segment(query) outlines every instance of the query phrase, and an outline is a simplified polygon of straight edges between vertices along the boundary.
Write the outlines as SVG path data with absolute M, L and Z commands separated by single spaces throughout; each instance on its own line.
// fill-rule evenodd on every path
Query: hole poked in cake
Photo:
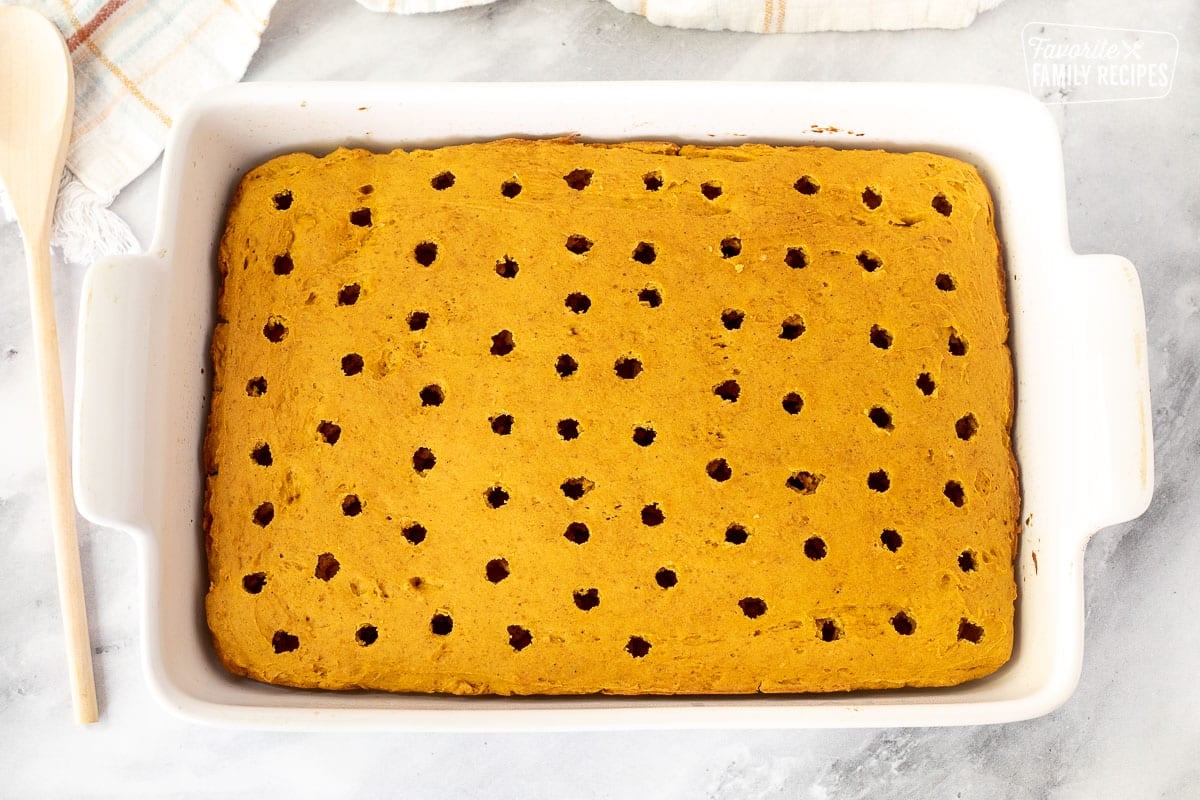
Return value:
M 660 290 L 654 287 L 645 287 L 638 292 L 638 301 L 651 308 L 657 308 L 662 305 L 663 301 L 662 295 Z
M 372 194 L 374 190 L 374 186 L 370 184 L 366 184 L 361 186 L 358 191 L 362 194 L 367 195 Z
M 590 185 L 594 172 L 589 169 L 577 168 L 562 177 L 563 179 L 570 188 L 576 191 L 581 191 Z
M 638 426 L 634 428 L 633 437 L 633 441 L 638 445 L 642 447 L 647 447 L 654 443 L 657 435 L 655 430 L 651 427 L 647 426 Z
M 426 539 L 428 532 L 425 526 L 418 522 L 411 522 L 402 526 L 401 530 L 402 534 L 406 541 L 413 545 L 419 545 Z
M 835 620 L 829 619 L 816 619 L 817 636 L 824 642 L 832 642 L 841 639 L 843 634 L 842 630 Z
M 298 637 L 283 630 L 276 630 L 271 639 L 273 649 L 276 654 L 281 654 L 295 651 L 299 648 L 300 642 Z
M 636 246 L 630 257 L 636 262 L 647 265 L 654 263 L 657 257 L 656 247 L 653 243 L 642 241 Z
M 796 340 L 807 330 L 803 318 L 799 315 L 793 314 L 783 320 L 780 326 L 779 338 L 788 341 Z
M 741 391 L 740 384 L 735 380 L 731 379 L 723 382 L 713 387 L 713 394 L 725 401 L 730 402 L 737 402 L 740 397 Z
M 894 427 L 891 414 L 887 410 L 880 406 L 875 406 L 870 409 L 867 414 L 872 423 L 878 428 L 887 431 L 892 431 Z
M 584 495 L 595 487 L 595 483 L 583 476 L 569 478 L 560 485 L 560 489 L 565 497 L 574 501 L 581 499 Z
M 664 567 L 657 570 L 655 576 L 655 580 L 658 586 L 664 589 L 669 589 L 675 587 L 678 583 L 678 577 L 676 571 L 668 567 Z
M 971 622 L 963 617 L 960 621 L 957 634 L 957 640 L 964 641 L 974 644 L 978 644 L 984 636 L 984 629 L 980 626 Z
M 967 341 L 952 329 L 948 337 L 948 352 L 954 356 L 965 356 L 968 350 L 968 345 Z
M 867 272 L 874 272 L 883 267 L 883 261 L 879 256 L 869 250 L 864 250 L 857 255 L 856 259 L 859 265 Z
M 262 592 L 266 585 L 267 579 L 266 573 L 262 572 L 255 572 L 243 576 L 242 582 L 243 590 L 250 594 L 258 594 Z
M 727 308 L 722 311 L 721 320 L 723 327 L 727 330 L 737 330 L 742 327 L 745 317 L 745 313 L 739 309 Z
M 510 199 L 517 197 L 522 192 L 523 188 L 521 184 L 516 180 L 505 181 L 501 185 L 501 193 L 503 197 Z
M 485 492 L 485 502 L 487 506 L 493 509 L 499 509 L 508 503 L 510 499 L 508 491 L 499 485 L 494 485 Z
M 708 462 L 706 466 L 706 472 L 711 479 L 717 482 L 725 482 L 731 479 L 733 473 L 731 468 L 726 459 L 722 458 L 717 458 Z
M 264 326 L 263 330 L 263 334 L 266 339 L 273 343 L 280 343 L 287 337 L 288 331 L 285 320 L 281 317 L 275 316 L 270 316 Z
M 585 523 L 576 521 L 568 524 L 563 534 L 564 538 L 573 543 L 579 545 L 586 543 L 590 538 L 590 531 L 588 527 Z
M 508 414 L 500 414 L 490 418 L 489 422 L 492 430 L 496 435 L 506 436 L 511 434 L 514 422 L 513 416 Z
M 600 600 L 598 588 L 592 588 L 577 590 L 573 592 L 573 598 L 575 606 L 583 611 L 589 611 L 599 606 Z
M 271 466 L 273 462 L 273 458 L 269 444 L 265 443 L 259 443 L 251 450 L 251 458 L 254 463 L 265 468 Z
M 652 646 L 649 641 L 640 636 L 635 636 L 630 637 L 625 646 L 625 650 L 634 658 L 644 658 L 649 652 Z
M 437 462 L 436 456 L 430 448 L 422 446 L 415 451 L 412 457 L 412 462 L 413 468 L 419 475 L 423 475 L 434 468 Z
M 641 520 L 644 525 L 651 527 L 655 527 L 663 524 L 665 520 L 665 514 L 657 502 L 643 507 L 641 511 Z
M 343 497 L 341 505 L 343 514 L 348 517 L 355 517 L 362 513 L 363 505 L 359 497 L 353 494 L 349 494 Z
M 825 542 L 821 537 L 810 537 L 804 542 L 803 549 L 807 558 L 814 561 L 824 559 L 827 554 L 827 546 Z
M 904 611 L 900 611 L 890 619 L 892 626 L 897 633 L 904 636 L 910 636 L 915 632 L 916 626 L 915 620 Z
M 808 471 L 797 471 L 788 477 L 786 481 L 786 486 L 791 489 L 803 495 L 813 495 L 818 489 L 825 476 Z
M 808 267 L 808 256 L 806 250 L 802 247 L 792 247 L 787 250 L 784 260 L 786 265 L 793 269 L 802 269 Z
M 742 242 L 740 238 L 735 236 L 723 238 L 720 244 L 720 251 L 723 258 L 728 259 L 738 256 L 742 251 Z
M 885 529 L 881 532 L 880 539 L 881 543 L 885 548 L 891 552 L 897 552 L 903 544 L 903 539 L 900 533 L 893 529 Z
M 490 353 L 495 356 L 508 356 L 515 348 L 515 341 L 512 332 L 508 330 L 502 330 L 491 337 L 491 342 Z
M 593 242 L 585 236 L 578 234 L 573 234 L 567 237 L 565 245 L 566 249 L 570 252 L 577 255 L 582 255 L 588 252 L 593 246 Z
M 953 206 L 943 193 L 939 193 L 931 200 L 931 206 L 940 214 L 947 217 L 951 215 Z
M 578 292 L 574 292 L 567 296 L 564 303 L 565 307 L 577 314 L 584 314 L 591 308 L 592 302 L 590 298 L 585 294 Z
M 362 207 L 351 212 L 349 218 L 352 225 L 360 227 L 372 227 L 372 210 L 368 207 Z
M 935 285 L 940 291 L 947 292 L 956 290 L 956 283 L 951 275 L 947 273 L 939 273 L 935 279 Z
M 272 522 L 275 514 L 273 504 L 269 502 L 263 502 L 255 510 L 252 516 L 254 524 L 264 528 Z
M 559 436 L 566 441 L 571 441 L 579 438 L 581 431 L 580 424 L 576 419 L 568 418 L 559 421 L 556 426 Z
M 661 172 L 655 171 L 646 173 L 642 177 L 644 188 L 648 191 L 658 191 L 663 187 L 664 181 Z
M 964 441 L 968 441 L 973 438 L 978 431 L 978 422 L 973 414 L 968 413 L 956 421 L 955 426 L 956 434 L 959 439 Z
M 495 269 L 496 274 L 503 278 L 508 279 L 515 278 L 519 271 L 519 265 L 515 260 L 506 255 L 501 259 L 496 262 Z
M 294 262 L 290 254 L 284 254 L 276 255 L 273 261 L 273 273 L 278 276 L 283 276 L 291 274 L 294 269 Z
M 364 361 L 362 356 L 356 353 L 352 353 L 345 356 L 341 359 L 341 365 L 343 373 L 347 376 L 354 376 L 359 374 L 363 371 L 364 365 Z
M 510 625 L 506 627 L 509 637 L 509 643 L 513 650 L 519 652 L 532 644 L 533 638 L 530 631 L 528 629 L 518 625 Z
M 700 190 L 703 196 L 710 201 L 715 200 L 723 194 L 723 188 L 719 182 L 710 181 L 701 184 Z
M 969 550 L 965 550 L 958 556 L 958 563 L 959 567 L 962 572 L 974 572 L 977 568 L 977 561 L 974 552 Z
M 340 570 L 340 563 L 332 553 L 327 552 L 319 555 L 313 576 L 325 582 L 331 581 Z
M 378 639 L 378 630 L 376 626 L 369 624 L 363 624 L 357 630 L 355 636 L 356 641 L 360 646 L 367 647 L 373 645 Z
M 557 359 L 555 365 L 555 369 L 558 375 L 562 378 L 566 378 L 574 374 L 578 369 L 578 362 L 571 356 L 567 354 L 562 354 Z
M 268 384 L 266 378 L 262 376 L 258 376 L 248 381 L 246 389 L 246 394 L 250 397 L 259 397 L 266 393 Z
M 795 181 L 793 188 L 798 192 L 804 195 L 815 195 L 820 189 L 820 185 L 812 176 L 804 175 Z
M 637 378 L 643 371 L 643 365 L 640 359 L 632 355 L 619 357 L 614 364 L 614 371 L 617 377 L 626 380 L 631 380 Z
M 886 350 L 892 346 L 893 338 L 891 334 L 885 329 L 878 325 L 873 325 L 870 330 L 870 343 L 877 348 Z
M 432 178 L 430 182 L 431 187 L 438 191 L 444 191 L 454 186 L 456 181 L 455 175 L 449 171 L 443 171 Z
M 735 545 L 741 545 L 747 543 L 749 536 L 749 532 L 743 525 L 735 523 L 727 526 L 724 536 L 724 540 L 728 543 Z
M 877 188 L 869 186 L 863 190 L 861 196 L 862 202 L 867 209 L 874 210 L 879 208 L 883 201 L 882 195 Z
M 454 626 L 453 620 L 450 614 L 446 612 L 437 612 L 431 617 L 430 630 L 434 635 L 443 636 L 449 635 L 452 631 Z
M 955 480 L 951 480 L 945 484 L 943 492 L 944 496 L 955 506 L 960 508 L 964 506 L 966 502 L 966 497 L 965 492 L 961 483 Z
M 351 283 L 343 286 L 339 291 L 337 301 L 337 306 L 350 306 L 356 304 L 361 294 L 361 286 L 356 283 Z
M 936 384 L 930 373 L 924 372 L 919 375 L 915 383 L 916 387 L 921 391 L 923 395 L 928 396 L 932 395 L 936 388 Z
M 890 488 L 890 478 L 887 472 L 883 468 L 869 473 L 867 480 L 868 488 L 878 493 L 882 493 L 887 492 Z
M 485 567 L 485 574 L 488 581 L 494 584 L 499 583 L 509 577 L 510 573 L 510 569 L 509 564 L 506 559 L 500 558 L 489 560 Z
M 781 403 L 782 408 L 790 415 L 794 415 L 798 414 L 802 411 L 804 404 L 803 397 L 798 393 L 794 392 L 790 392 L 783 397 Z
M 276 209 L 282 211 L 290 209 L 293 202 L 293 193 L 289 190 L 284 190 L 273 195 L 273 204 Z
M 410 313 L 406 319 L 408 326 L 411 331 L 417 331 L 424 330 L 428 325 L 431 315 L 427 312 L 418 310 Z
M 738 601 L 738 605 L 744 616 L 750 619 L 755 619 L 764 615 L 767 610 L 767 605 L 763 599 L 756 597 L 744 597 Z
M 416 245 L 413 252 L 415 261 L 423 267 L 428 267 L 432 265 L 438 257 L 439 248 L 435 242 L 425 241 Z
M 445 392 L 438 384 L 431 384 L 422 388 L 419 393 L 420 402 L 423 407 L 436 407 L 442 405 L 445 400 Z

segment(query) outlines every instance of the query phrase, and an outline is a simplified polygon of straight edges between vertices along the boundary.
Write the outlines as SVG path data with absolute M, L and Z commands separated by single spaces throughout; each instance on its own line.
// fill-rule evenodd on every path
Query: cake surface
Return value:
M 722 147 L 506 140 L 429 150 L 285 155 L 249 171 L 236 190 L 219 252 L 221 291 L 212 346 L 214 383 L 206 447 L 207 616 L 219 658 L 233 673 L 289 686 L 478 694 L 813 692 L 956 684 L 996 671 L 1012 651 L 1019 491 L 1010 438 L 1013 403 L 1004 275 L 988 189 L 972 165 L 934 154 L 754 146 Z

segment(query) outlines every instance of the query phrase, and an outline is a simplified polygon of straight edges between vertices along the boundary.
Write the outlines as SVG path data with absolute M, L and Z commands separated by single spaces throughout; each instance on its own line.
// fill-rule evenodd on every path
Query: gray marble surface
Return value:
M 70 722 L 45 496 L 24 275 L 16 226 L 0 225 L 0 416 L 4 421 L 0 444 L 0 797 L 134 795 L 562 797 L 1037 798 L 1200 798 L 1200 625 L 1200 494 L 1195 480 L 1200 457 L 1200 84 L 1200 4 L 1193 0 L 1130 4 L 1119 0 L 1009 1 L 967 30 L 765 37 L 659 29 L 593 0 L 508 0 L 494 6 L 419 18 L 384 18 L 350 4 L 286 0 L 279 4 L 248 79 L 582 80 L 629 79 L 903 80 L 984 82 L 1026 88 L 1020 31 L 1032 19 L 1172 31 L 1181 41 L 1172 94 L 1160 101 L 1056 106 L 1065 152 L 1072 240 L 1079 252 L 1116 252 L 1132 259 L 1141 272 L 1147 307 L 1158 483 L 1154 505 L 1140 520 L 1098 534 L 1087 551 L 1087 650 L 1080 687 L 1064 708 L 1044 718 L 1005 726 L 935 730 L 428 735 L 282 734 L 209 729 L 174 720 L 153 703 L 141 674 L 134 547 L 124 535 L 84 525 L 81 534 L 103 720 L 87 730 Z M 144 242 L 151 238 L 157 167 L 123 193 L 116 205 Z M 58 263 L 59 309 L 67 368 L 73 368 L 73 339 L 82 266 Z

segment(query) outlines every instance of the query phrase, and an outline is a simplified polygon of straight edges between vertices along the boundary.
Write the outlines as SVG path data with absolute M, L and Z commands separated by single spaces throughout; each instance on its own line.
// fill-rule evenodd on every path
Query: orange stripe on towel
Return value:
M 68 6 L 68 10 L 76 30 L 67 40 L 68 50 L 72 52 L 82 43 L 89 39 L 91 35 L 121 7 L 125 4 L 126 0 L 108 0 L 86 24 L 80 27 L 80 21 L 75 15 L 73 9 Z
M 261 36 L 265 29 L 268 23 L 268 19 L 255 19 L 240 5 L 233 0 L 223 0 L 224 5 L 232 10 L 246 22 L 250 28 L 256 35 Z

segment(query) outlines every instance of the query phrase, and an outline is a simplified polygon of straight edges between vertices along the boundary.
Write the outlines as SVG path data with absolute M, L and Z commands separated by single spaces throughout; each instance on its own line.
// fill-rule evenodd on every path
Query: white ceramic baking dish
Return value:
M 156 237 L 147 254 L 109 259 L 90 269 L 83 292 L 75 434 L 76 495 L 84 517 L 135 536 L 141 559 L 145 665 L 153 691 L 168 708 L 188 718 L 221 724 L 277 728 L 512 729 L 871 726 L 969 724 L 1015 720 L 1043 714 L 1065 701 L 1077 683 L 1083 648 L 1083 550 L 1096 530 L 1140 515 L 1151 499 L 1153 464 L 1144 314 L 1136 271 L 1126 259 L 1110 255 L 1077 256 L 1069 246 L 1059 137 L 1049 114 L 1029 96 L 1000 88 L 869 84 L 592 83 L 510 85 L 246 84 L 209 94 L 178 119 L 165 155 Z M 341 144 L 386 149 L 574 133 L 591 140 L 659 139 L 710 144 L 748 141 L 934 151 L 978 164 L 994 195 L 1006 261 L 1017 386 L 1015 445 L 1022 476 L 1024 532 L 1018 558 L 1017 639 L 1012 661 L 990 678 L 953 688 L 823 695 L 650 698 L 481 698 L 314 692 L 266 686 L 226 674 L 214 656 L 203 614 L 206 583 L 202 537 L 202 448 L 215 283 L 214 254 L 231 190 L 245 170 L 277 154 L 300 150 L 323 153 Z

